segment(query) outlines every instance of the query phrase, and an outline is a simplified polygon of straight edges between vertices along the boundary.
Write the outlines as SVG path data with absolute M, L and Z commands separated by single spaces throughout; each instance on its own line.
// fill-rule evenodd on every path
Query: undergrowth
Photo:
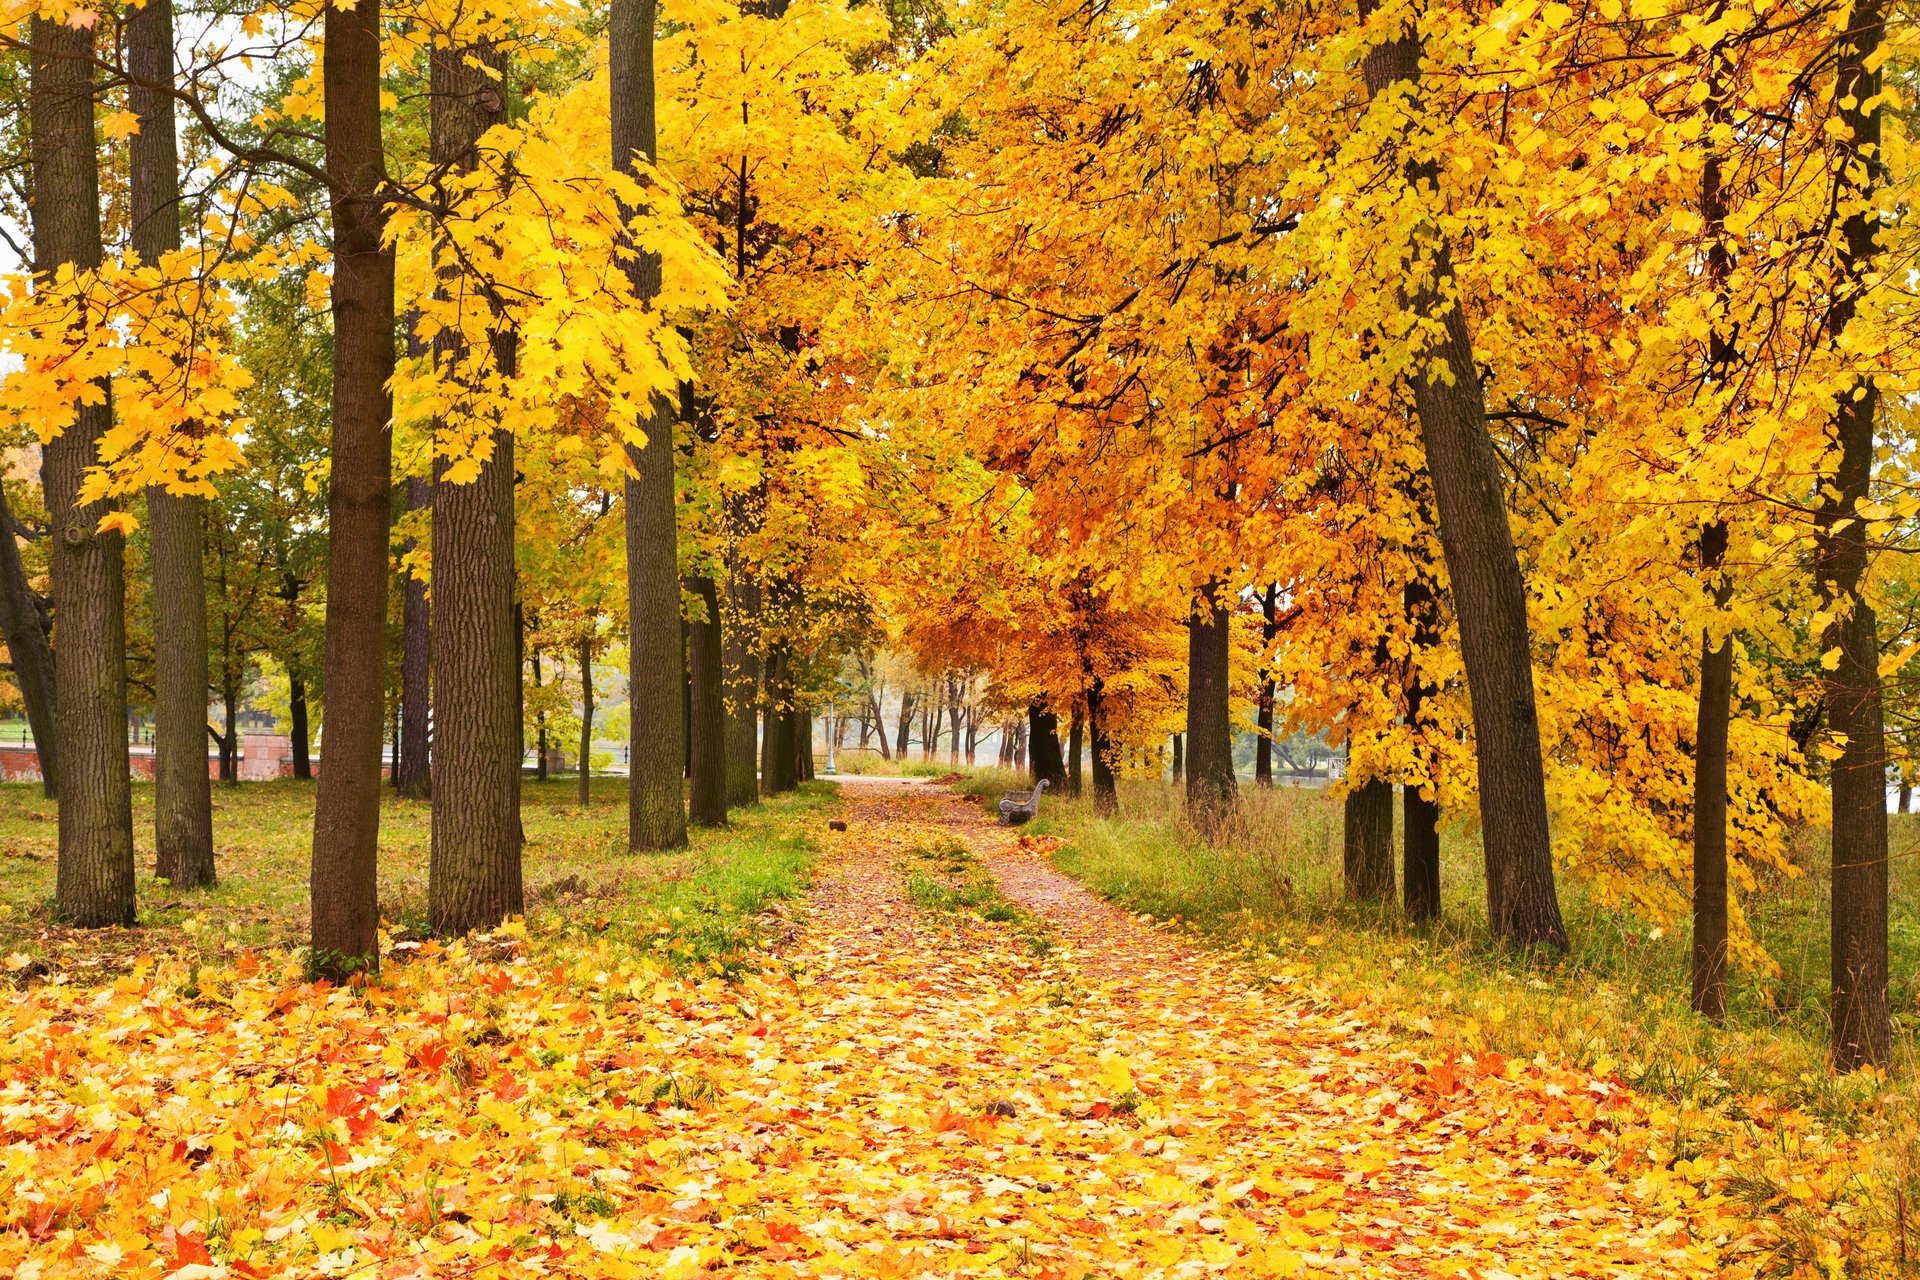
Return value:
M 988 868 L 960 841 L 949 839 L 932 845 L 916 847 L 901 868 L 909 900 L 938 918 L 973 918 L 1007 926 L 1024 940 L 1029 951 L 1044 956 L 1053 947 L 1046 924 L 1039 917 L 1005 897 Z

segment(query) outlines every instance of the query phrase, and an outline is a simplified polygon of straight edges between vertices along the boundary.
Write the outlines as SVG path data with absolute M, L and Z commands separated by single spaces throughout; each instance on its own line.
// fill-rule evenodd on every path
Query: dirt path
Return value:
M 818 1170 L 815 1230 L 820 1239 L 858 1240 L 900 1274 L 1005 1268 L 1006 1273 L 1056 1277 L 1197 1274 L 1532 1277 L 1715 1275 L 1717 1216 L 1666 1163 L 1641 1105 L 1611 1083 L 1530 1063 L 1422 1062 L 1414 1048 L 1391 1043 L 1319 993 L 1276 986 L 1260 989 L 1175 935 L 1099 902 L 967 799 L 931 789 L 869 785 L 845 791 L 846 832 L 788 957 L 801 967 L 807 1026 L 791 1028 L 791 1054 L 827 1057 L 852 1144 Z M 1041 953 L 1008 926 L 915 908 L 905 888 L 920 851 L 952 840 L 986 863 L 1006 895 L 1046 921 L 1052 948 Z

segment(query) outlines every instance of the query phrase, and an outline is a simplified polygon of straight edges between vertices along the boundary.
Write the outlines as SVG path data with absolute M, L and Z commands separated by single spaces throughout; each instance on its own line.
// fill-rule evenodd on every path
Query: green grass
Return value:
M 1728 1023 L 1716 1029 L 1691 1011 L 1689 921 L 1656 924 L 1621 914 L 1563 878 L 1560 895 L 1573 945 L 1567 955 L 1518 954 L 1490 945 L 1484 911 L 1484 882 L 1478 838 L 1457 828 L 1442 834 L 1443 919 L 1432 926 L 1412 927 L 1394 910 L 1345 903 L 1340 884 L 1341 803 L 1318 788 L 1245 789 L 1239 816 L 1219 843 L 1211 843 L 1183 821 L 1179 792 L 1164 782 L 1122 783 L 1120 818 L 1099 819 L 1085 800 L 1050 799 L 1031 830 L 1068 839 L 1055 856 L 1061 868 L 1128 909 L 1168 920 L 1245 959 L 1250 982 L 1287 974 L 1305 975 L 1342 1000 L 1371 1005 L 1378 1020 L 1445 1050 L 1495 1049 L 1511 1058 L 1544 1054 L 1619 1077 L 1640 1090 L 1672 1101 L 1693 1132 L 1676 1141 L 1707 1146 L 1779 1104 L 1800 1111 L 1828 1133 L 1858 1136 L 1878 1150 L 1878 1183 L 1853 1188 L 1848 1210 L 1862 1242 L 1878 1231 L 1877 1261 L 1860 1243 L 1861 1276 L 1895 1265 L 1889 1253 L 1920 1259 L 1920 1224 L 1906 1206 L 1920 1204 L 1919 987 L 1919 816 L 1894 816 L 1893 952 L 1896 1062 L 1892 1080 L 1867 1074 L 1837 1078 L 1827 1071 L 1825 839 L 1804 832 L 1795 850 L 1804 875 L 1772 884 L 1748 907 L 1758 938 L 1779 964 L 1778 974 L 1736 973 Z M 1810 1248 L 1840 1229 L 1833 1215 L 1813 1215 L 1800 1242 Z M 990 798 L 996 782 L 977 778 L 966 788 Z
M 732 828 L 695 832 L 690 849 L 668 854 L 629 854 L 625 848 L 625 780 L 595 779 L 590 807 L 576 805 L 577 779 L 524 783 L 522 798 L 527 925 L 532 936 L 579 928 L 619 931 L 682 968 L 730 968 L 758 939 L 752 917 L 803 888 L 814 852 L 810 832 L 822 826 L 837 790 L 829 783 L 804 784 L 799 793 L 736 813 Z M 56 809 L 32 784 L 0 785 L 0 954 L 45 962 L 79 980 L 124 969 L 143 953 L 184 950 L 211 958 L 241 947 L 298 949 L 306 940 L 313 784 L 287 781 L 214 787 L 217 887 L 183 892 L 152 876 L 152 785 L 134 784 L 139 927 L 83 933 L 56 927 L 51 912 L 57 849 Z M 397 936 L 424 934 L 431 813 L 428 803 L 396 799 L 388 792 L 382 803 L 379 896 L 382 919 Z
M 1052 947 L 1047 925 L 1038 917 L 1006 898 L 989 870 L 963 844 L 951 839 L 934 845 L 916 847 L 899 868 L 905 879 L 908 899 L 937 918 L 957 919 L 969 917 L 1007 926 L 1026 941 L 1029 951 L 1042 955 Z

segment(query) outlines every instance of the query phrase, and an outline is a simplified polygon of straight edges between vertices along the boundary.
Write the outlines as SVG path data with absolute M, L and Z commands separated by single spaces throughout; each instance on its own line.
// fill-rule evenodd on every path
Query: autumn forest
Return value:
M 0 1274 L 52 1277 L 1333 1276 L 1916 1276 L 1920 1261 L 1920 573 L 1920 236 L 1910 239 L 1905 130 L 1920 74 L 1920 18 L 1884 0 L 1235 0 L 1180 7 L 1104 0 L 0 0 Z

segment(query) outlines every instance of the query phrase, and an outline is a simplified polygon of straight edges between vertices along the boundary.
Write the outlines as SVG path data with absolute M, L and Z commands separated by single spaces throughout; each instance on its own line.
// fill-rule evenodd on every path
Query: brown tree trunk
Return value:
M 910 742 L 910 732 L 915 698 L 911 690 L 903 689 L 897 723 L 897 733 L 894 756 L 904 762 Z
M 326 156 L 332 186 L 334 363 L 324 673 L 324 768 L 318 781 L 311 864 L 312 970 L 335 980 L 378 966 L 377 854 L 383 755 L 391 472 L 391 401 L 387 388 L 394 366 L 394 257 L 382 239 L 387 214 L 379 196 L 386 182 L 381 128 L 381 8 L 379 0 L 361 0 L 350 9 L 331 4 L 325 9 L 323 66 Z
M 577 804 L 583 809 L 591 806 L 591 794 L 594 706 L 592 637 L 590 632 L 581 638 L 579 655 L 582 692 L 582 709 L 578 777 Z
M 794 715 L 795 766 L 797 781 L 814 781 L 813 742 L 813 719 L 811 711 L 796 711 Z
M 1093 698 L 1089 696 L 1084 709 L 1077 704 L 1070 720 L 1066 760 L 1067 781 L 1065 790 L 1068 796 L 1076 798 L 1082 794 L 1082 758 L 1087 719 L 1093 712 Z
M 543 783 L 548 780 L 550 758 L 545 711 L 536 714 L 536 753 L 535 780 Z M 530 660 L 531 678 L 537 690 L 544 684 L 540 650 L 536 648 L 532 651 Z
M 429 688 L 437 705 L 429 884 L 429 926 L 443 937 L 489 929 L 524 910 L 515 588 L 515 442 L 510 432 L 491 431 L 491 452 L 472 481 L 454 484 L 437 473 L 431 487 L 433 545 L 430 674 L 413 702 L 424 705 Z M 478 166 L 477 139 L 503 116 L 505 59 L 490 43 L 455 48 L 435 47 L 430 56 L 430 156 L 448 172 L 470 172 Z M 434 354 L 440 377 L 464 384 L 463 400 L 479 402 L 485 375 L 458 330 L 444 329 L 435 339 Z M 489 355 L 494 371 L 512 373 L 513 339 L 496 333 Z M 441 262 L 443 297 L 469 286 L 451 262 Z M 449 424 L 436 423 L 436 436 L 445 448 Z M 428 752 L 420 749 L 415 766 L 425 769 Z M 446 190 L 440 198 L 453 203 L 458 197 Z
M 1839 662 L 1825 677 L 1830 730 L 1844 743 L 1832 770 L 1831 1020 L 1833 1062 L 1838 1071 L 1891 1064 L 1891 1032 L 1888 993 L 1888 831 L 1885 790 L 1886 761 L 1876 616 L 1859 591 L 1868 563 L 1868 528 L 1855 509 L 1869 498 L 1879 389 L 1871 375 L 1861 375 L 1840 399 L 1830 426 L 1833 467 L 1818 516 L 1816 571 L 1823 605 L 1836 614 L 1822 638 L 1827 651 L 1838 651 Z M 1884 0 L 1865 0 L 1854 9 L 1837 58 L 1835 101 L 1844 136 L 1837 140 L 1835 205 L 1846 213 L 1835 265 L 1834 299 L 1828 315 L 1828 339 L 1838 347 L 1878 264 L 1876 199 L 1885 176 L 1881 144 L 1882 77 L 1877 67 L 1885 20 Z
M 1220 584 L 1207 584 L 1189 619 L 1189 676 L 1186 733 L 1186 806 L 1189 819 L 1202 831 L 1216 831 L 1234 807 L 1237 791 L 1232 760 L 1230 728 L 1230 670 L 1231 638 L 1230 615 Z
M 745 576 L 744 565 L 734 565 L 729 572 L 728 607 L 721 630 L 726 719 L 727 801 L 730 808 L 755 804 L 759 799 L 757 727 L 761 663 L 753 647 L 753 621 L 758 615 L 759 587 Z
M 1346 896 L 1351 900 L 1375 903 L 1391 903 L 1396 895 L 1392 841 L 1394 787 L 1388 780 L 1374 779 L 1357 786 L 1350 784 L 1344 805 L 1343 871 Z
M 1086 693 L 1086 717 L 1091 743 L 1091 775 L 1093 803 L 1096 814 L 1110 817 L 1118 812 L 1117 789 L 1112 768 L 1112 745 L 1109 738 L 1104 708 L 1104 683 L 1096 679 Z
M 1716 645 L 1710 628 L 1702 634 L 1702 653 L 1695 747 L 1693 869 L 1692 1007 L 1716 1023 L 1725 1020 L 1728 994 L 1727 771 L 1732 675 L 1732 637 L 1723 635 Z M 1729 532 L 1724 522 L 1715 522 L 1702 528 L 1700 550 L 1703 575 L 1712 583 L 1717 607 L 1724 608 L 1732 590 L 1721 569 Z
M 1403 909 L 1410 920 L 1424 922 L 1438 919 L 1441 907 L 1439 816 L 1438 802 L 1423 795 L 1420 787 L 1410 783 L 1402 787 L 1403 809 L 1402 851 L 1403 871 Z M 1433 590 L 1426 576 L 1418 575 L 1403 590 L 1403 606 L 1412 623 L 1411 669 L 1408 687 L 1406 724 L 1410 733 L 1419 734 L 1422 714 L 1437 691 L 1424 681 L 1420 667 L 1423 654 L 1439 644 L 1440 633 Z
M 157 485 L 147 491 L 152 581 L 154 660 L 156 875 L 181 888 L 211 885 L 215 879 L 210 780 L 206 766 L 207 642 L 200 497 L 172 494 Z M 152 0 L 126 13 L 125 30 L 129 109 L 139 118 L 140 128 L 129 140 L 131 243 L 144 264 L 155 264 L 181 245 L 180 184 L 173 98 L 163 89 L 175 80 L 172 0 Z
M 1428 224 L 1414 233 L 1425 241 L 1413 250 L 1431 263 L 1404 291 L 1400 304 L 1425 322 L 1438 322 L 1443 334 L 1426 353 L 1426 369 L 1410 379 L 1437 505 L 1442 546 L 1454 595 L 1474 725 L 1491 926 L 1495 936 L 1512 944 L 1566 947 L 1566 937 L 1554 884 L 1524 585 L 1504 506 L 1499 458 L 1487 433 L 1483 391 L 1463 310 L 1453 292 L 1449 248 Z M 1376 98 L 1400 84 L 1419 85 L 1421 38 L 1410 28 L 1367 53 L 1365 73 L 1369 95 Z M 1435 162 L 1416 159 L 1407 163 L 1407 181 L 1418 187 L 1431 187 Z M 1362 20 L 1375 10 L 1378 0 L 1362 0 Z
M 1014 749 L 1014 767 L 1017 772 L 1026 772 L 1028 765 L 1028 754 L 1030 727 L 1028 721 L 1016 721 L 1013 727 Z
M 1032 703 L 1028 707 L 1029 754 L 1033 777 L 1036 784 L 1044 779 L 1054 791 L 1063 790 L 1066 780 L 1065 763 L 1059 740 L 1057 715 L 1043 703 Z
M 60 772 L 56 913 L 63 922 L 83 928 L 133 924 L 136 910 L 126 710 L 123 534 L 97 529 L 110 507 L 104 502 L 82 504 L 77 496 L 86 471 L 98 461 L 98 443 L 113 421 L 105 386 L 100 403 L 78 405 L 76 421 L 43 449 L 42 478 L 49 521 L 55 628 L 55 754 Z M 34 265 L 44 289 L 61 266 L 88 271 L 101 263 L 100 207 L 93 107 L 94 29 L 36 17 L 31 28 L 30 124 L 32 139 Z
M 704 617 L 691 622 L 689 661 L 692 702 L 689 730 L 692 753 L 690 816 L 692 823 L 705 827 L 726 826 L 728 803 L 728 752 L 724 689 L 725 670 L 723 626 L 716 583 L 709 576 L 690 579 L 688 585 L 704 609 Z
M 431 750 L 432 624 L 427 582 L 411 573 L 403 573 L 402 644 L 399 751 L 391 780 L 396 794 L 415 799 L 426 799 L 431 793 Z M 415 511 L 428 510 L 433 506 L 435 487 L 419 477 L 407 478 L 408 509 Z M 414 549 L 413 539 L 408 539 L 402 549 L 403 556 Z
M 51 799 L 57 795 L 57 743 L 53 655 L 41 611 L 41 602 L 32 590 L 16 538 L 17 521 L 0 490 L 0 640 L 6 643 L 16 685 L 19 689 L 36 746 L 44 795 Z M 202 770 L 204 774 L 204 706 L 201 719 Z
M 304 675 L 296 668 L 289 670 L 289 698 L 293 757 L 292 761 L 293 779 L 307 781 L 312 779 L 309 718 Z M 204 770 L 204 751 L 202 762 Z
M 1185 770 L 1184 753 L 1184 738 L 1182 734 L 1175 733 L 1170 736 L 1170 764 L 1171 780 L 1177 787 L 1183 783 Z
M 768 654 L 765 667 L 765 722 L 762 735 L 761 781 L 763 794 L 773 796 L 792 792 L 798 784 L 796 724 L 792 703 L 793 693 L 789 676 L 791 658 L 783 642 L 776 642 Z
M 1262 635 L 1264 642 L 1256 716 L 1255 781 L 1258 786 L 1268 787 L 1272 785 L 1273 734 L 1275 719 L 1276 682 L 1267 663 L 1270 659 L 1272 644 L 1278 633 L 1278 584 L 1271 584 L 1261 596 L 1263 618 Z
M 629 847 L 635 851 L 678 848 L 688 841 L 682 787 L 686 756 L 685 673 L 677 565 L 673 440 L 674 412 L 664 398 L 657 398 L 644 428 L 646 445 L 628 450 L 634 473 L 624 483 L 630 611 L 630 705 Z M 612 163 L 621 174 L 636 175 L 636 154 L 648 163 L 656 156 L 654 46 L 655 0 L 613 0 L 609 20 Z M 636 299 L 644 307 L 660 294 L 662 265 L 656 254 L 635 251 L 625 264 Z M 640 209 L 623 209 L 625 217 L 636 216 Z

